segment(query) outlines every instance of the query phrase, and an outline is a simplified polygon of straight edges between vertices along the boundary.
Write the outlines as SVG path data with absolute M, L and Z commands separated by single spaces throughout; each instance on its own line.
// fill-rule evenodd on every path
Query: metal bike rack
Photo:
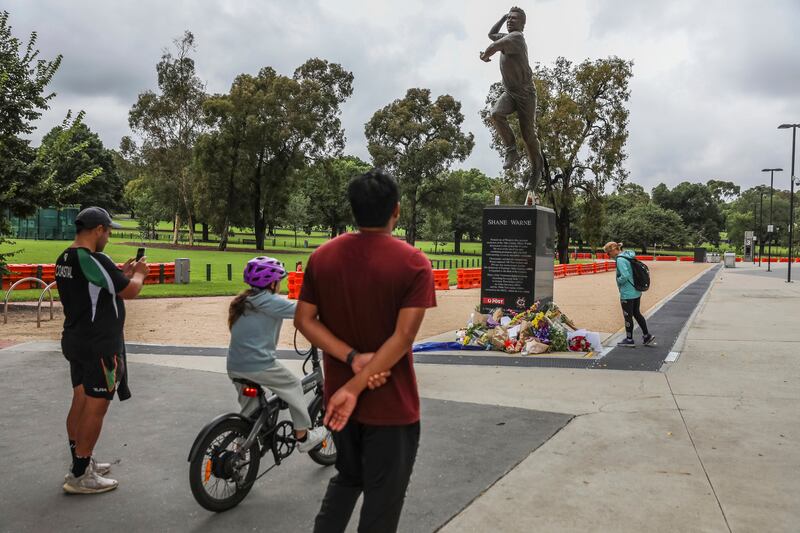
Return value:
M 57 284 L 57 282 L 53 281 L 44 288 L 38 300 L 37 307 L 37 328 L 41 328 L 41 307 L 46 291 L 49 296 L 50 302 L 50 320 L 52 321 L 54 317 L 53 312 L 53 306 L 54 302 L 52 293 L 51 288 Z
M 53 299 L 50 287 L 55 283 L 48 284 L 39 278 L 33 277 L 27 277 L 17 281 L 11 285 L 6 293 L 4 301 L 4 324 L 7 324 L 8 312 L 8 303 L 11 294 L 16 287 L 18 285 L 25 282 L 36 282 L 44 287 L 42 294 L 39 299 L 39 306 L 40 306 L 45 290 L 50 295 L 50 299 L 51 307 L 50 306 L 51 320 L 53 317 Z M 39 311 L 37 307 L 37 327 L 40 327 Z

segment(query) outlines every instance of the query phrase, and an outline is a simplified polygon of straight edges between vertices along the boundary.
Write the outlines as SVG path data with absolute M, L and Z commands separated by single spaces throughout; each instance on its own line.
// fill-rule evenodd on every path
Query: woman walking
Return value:
M 623 251 L 621 243 L 609 242 L 604 246 L 604 250 L 616 263 L 616 279 L 620 295 L 625 324 L 626 338 L 616 345 L 624 347 L 635 347 L 635 342 L 633 336 L 634 318 L 639 325 L 643 334 L 643 345 L 649 345 L 653 344 L 655 337 L 649 333 L 645 319 L 640 310 L 641 292 L 635 288 L 631 260 L 635 260 L 635 253 L 631 251 Z

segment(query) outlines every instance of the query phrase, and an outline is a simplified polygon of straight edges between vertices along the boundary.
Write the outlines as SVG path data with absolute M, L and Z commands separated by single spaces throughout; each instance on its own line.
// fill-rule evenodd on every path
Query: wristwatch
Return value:
M 354 358 L 358 353 L 355 349 L 353 349 L 347 354 L 346 359 L 346 363 L 351 366 L 354 359 Z

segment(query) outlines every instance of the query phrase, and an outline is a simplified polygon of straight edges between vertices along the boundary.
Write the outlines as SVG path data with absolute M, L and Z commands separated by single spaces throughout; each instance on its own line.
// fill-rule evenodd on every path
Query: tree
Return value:
M 759 248 L 763 251 L 762 246 L 767 246 L 767 226 L 769 222 L 769 188 L 762 185 L 744 191 L 735 200 L 728 204 L 725 225 L 729 242 L 738 248 L 743 245 L 744 231 L 755 231 L 760 241 Z M 772 223 L 775 228 L 775 233 L 771 236 L 773 245 L 788 245 L 788 218 L 790 191 L 775 190 L 773 194 L 773 210 Z M 762 190 L 766 193 L 762 203 L 759 195 Z M 762 216 L 760 210 L 763 206 L 764 211 Z M 759 223 L 763 224 L 760 228 Z
M 647 204 L 651 202 L 650 196 L 641 185 L 634 183 L 624 183 L 617 187 L 616 191 L 612 194 L 604 197 L 604 208 L 607 213 L 623 213 L 634 207 Z
M 741 193 L 741 187 L 729 181 L 717 180 L 712 179 L 707 182 L 706 185 L 712 195 L 718 203 L 729 202 Z
M 719 234 L 725 225 L 719 202 L 706 185 L 699 183 L 682 182 L 671 190 L 663 183 L 654 188 L 652 192 L 653 202 L 666 209 L 671 209 L 679 214 L 689 233 L 688 240 L 698 245 L 704 242 L 708 242 L 718 245 L 720 239 Z
M 580 204 L 579 227 L 582 238 L 589 246 L 593 250 L 598 249 L 603 243 L 606 220 L 606 211 L 605 204 L 600 194 L 594 192 L 584 196 L 583 200 Z
M 90 130 L 82 120 L 84 113 L 80 113 L 73 123 L 68 119 L 45 135 L 38 150 L 36 164 L 41 166 L 45 179 L 53 182 L 53 186 L 61 191 L 56 201 L 61 204 L 77 204 L 83 208 L 93 205 L 101 206 L 112 211 L 121 206 L 123 191 L 123 183 L 118 173 L 112 151 L 105 148 L 98 135 Z
M 661 243 L 672 246 L 682 246 L 686 241 L 686 230 L 679 215 L 673 211 L 662 208 L 652 203 L 635 206 L 624 214 L 614 213 L 609 216 L 607 230 L 611 239 L 632 246 L 639 246 L 643 253 L 647 253 L 648 246 L 655 243 Z
M 159 200 L 157 191 L 152 187 L 157 181 L 148 178 L 148 176 L 144 175 L 131 180 L 125 185 L 124 196 L 125 202 L 137 214 L 138 228 L 143 238 L 153 239 L 157 237 L 157 228 L 159 221 L 168 219 L 171 213 L 168 206 Z
M 182 37 L 174 41 L 176 56 L 165 50 L 157 67 L 159 94 L 149 90 L 139 94 L 137 101 L 129 111 L 129 124 L 133 131 L 143 138 L 141 152 L 152 176 L 165 184 L 161 187 L 168 194 L 159 197 L 171 209 L 175 223 L 173 242 L 177 243 L 178 232 L 182 215 L 187 218 L 189 229 L 189 243 L 193 245 L 194 235 L 193 200 L 194 178 L 192 162 L 193 147 L 204 126 L 202 108 L 206 96 L 204 84 L 196 74 L 194 59 L 189 55 L 195 50 L 194 35 L 187 30 Z
M 197 181 L 195 191 L 195 210 L 220 236 L 219 250 L 226 250 L 231 225 L 248 225 L 251 221 L 247 216 L 247 179 L 245 165 L 248 123 L 257 114 L 253 96 L 254 88 L 250 77 L 238 76 L 233 82 L 229 94 L 210 97 L 203 104 L 206 125 L 212 130 L 199 136 L 195 146 L 195 160 Z
M 145 170 L 144 165 L 136 146 L 135 142 L 128 136 L 123 136 L 120 142 L 119 149 L 110 151 L 114 160 L 114 164 L 123 186 L 122 201 L 122 209 L 129 213 L 132 218 L 136 218 L 136 212 L 134 206 L 128 202 L 128 197 L 126 189 L 127 185 L 132 181 L 142 176 Z
M 304 227 L 308 223 L 309 217 L 308 211 L 310 203 L 309 199 L 302 190 L 297 190 L 290 195 L 286 212 L 285 220 L 288 225 L 294 232 L 294 247 L 297 248 L 297 236 L 298 230 Z
M 0 162 L 0 244 L 6 242 L 4 236 L 9 234 L 11 229 L 7 216 L 8 212 L 20 216 L 30 216 L 40 204 L 47 201 L 47 192 L 43 187 L 41 176 L 33 164 L 36 154 L 25 137 L 34 131 L 33 123 L 48 106 L 55 93 L 44 93 L 61 62 L 61 54 L 52 60 L 39 59 L 39 51 L 36 47 L 37 33 L 32 32 L 26 45 L 13 36 L 7 10 L 0 13 Z M 6 259 L 14 254 L 5 252 L 0 254 L 0 273 L 5 272 Z
M 244 74 L 237 77 L 231 92 L 232 113 L 241 118 L 244 127 L 236 136 L 242 141 L 236 150 L 229 149 L 229 172 L 235 167 L 243 178 L 244 196 L 249 200 L 250 213 L 257 248 L 263 249 L 266 230 L 272 231 L 284 216 L 289 196 L 297 184 L 297 171 L 311 163 L 340 154 L 344 144 L 344 135 L 341 127 L 340 106 L 352 93 L 353 76 L 339 65 L 313 57 L 296 69 L 292 77 L 282 76 L 270 67 L 263 67 L 256 76 Z
M 434 253 L 438 253 L 438 246 L 446 244 L 451 230 L 450 222 L 446 216 L 439 211 L 431 210 L 426 212 L 425 219 L 421 229 L 422 237 L 434 243 Z
M 558 236 L 557 249 L 560 263 L 570 262 L 568 250 L 572 219 L 572 207 L 579 194 L 600 194 L 608 183 L 623 184 L 628 174 L 622 165 L 627 156 L 624 150 L 628 135 L 627 125 L 629 112 L 624 105 L 630 97 L 629 84 L 632 73 L 632 62 L 615 57 L 592 61 L 586 60 L 576 65 L 560 56 L 552 67 L 537 65 L 534 74 L 537 96 L 537 126 L 544 159 L 544 173 L 539 188 L 555 211 Z M 485 123 L 490 127 L 490 111 L 502 92 L 502 84 L 496 83 L 491 87 L 481 115 Z M 517 183 L 523 183 L 530 172 L 530 164 L 526 159 L 518 172 L 511 174 Z M 493 146 L 501 154 L 504 148 L 492 127 Z M 512 127 L 520 140 L 517 117 L 510 117 Z
M 365 133 L 374 166 L 384 167 L 397 178 L 403 204 L 403 218 L 407 242 L 413 245 L 417 238 L 417 230 L 421 209 L 433 202 L 444 187 L 445 173 L 452 163 L 462 161 L 469 155 L 474 145 L 473 134 L 460 131 L 464 119 L 460 103 L 449 95 L 442 95 L 432 102 L 429 89 L 412 88 L 408 90 L 404 98 L 396 100 L 376 112 L 365 126 Z
M 474 168 L 469 170 L 459 170 L 451 171 L 446 178 L 446 181 L 451 183 L 450 192 L 445 199 L 435 204 L 435 210 L 448 216 L 453 238 L 455 254 L 461 254 L 461 241 L 465 234 L 470 239 L 477 239 L 482 233 L 483 208 L 492 204 L 493 194 L 492 189 L 493 181 L 479 170 Z
M 346 191 L 349 182 L 353 177 L 364 173 L 370 169 L 370 165 L 356 157 L 348 156 L 333 158 L 327 158 L 320 160 L 303 172 L 302 178 L 304 182 L 303 188 L 308 198 L 312 224 L 329 228 L 332 238 L 346 231 L 346 226 L 352 224 L 352 215 Z

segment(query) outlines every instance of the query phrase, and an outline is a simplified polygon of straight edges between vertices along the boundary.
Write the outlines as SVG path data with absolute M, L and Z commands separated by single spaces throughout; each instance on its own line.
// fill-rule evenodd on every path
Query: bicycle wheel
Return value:
M 315 462 L 324 466 L 330 466 L 335 464 L 337 455 L 335 444 L 332 437 L 332 434 L 328 431 L 326 438 L 319 446 L 308 452 L 309 457 Z M 323 425 L 324 413 L 322 398 L 317 396 L 313 401 L 309 409 L 309 414 L 311 418 L 313 427 L 319 427 Z
M 197 502 L 206 509 L 215 512 L 222 512 L 234 507 L 243 500 L 250 490 L 258 473 L 260 460 L 260 452 L 257 438 L 247 451 L 241 448 L 250 433 L 250 425 L 241 420 L 224 420 L 212 429 L 200 445 L 200 452 L 190 464 L 189 482 L 192 493 Z

